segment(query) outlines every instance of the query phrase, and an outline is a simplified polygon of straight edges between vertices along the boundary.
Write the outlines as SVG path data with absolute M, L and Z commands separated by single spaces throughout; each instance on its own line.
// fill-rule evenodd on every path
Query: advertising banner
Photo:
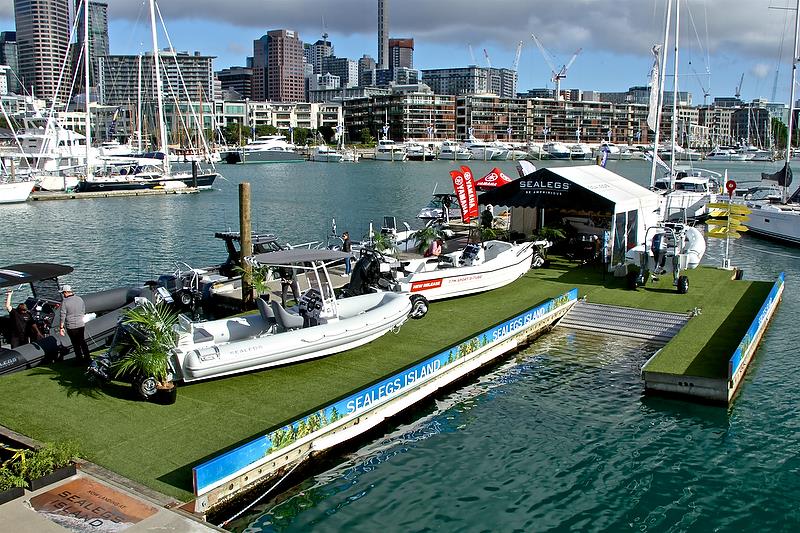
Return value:
M 461 172 L 455 170 L 450 172 L 451 177 L 453 181 L 454 191 L 456 195 L 462 215 L 462 220 L 464 223 L 468 223 L 471 217 L 470 217 L 465 178 Z
M 463 175 L 467 198 L 467 202 L 469 214 L 465 221 L 466 222 L 479 216 L 478 202 L 474 176 L 471 170 L 468 166 L 461 166 L 461 171 Z

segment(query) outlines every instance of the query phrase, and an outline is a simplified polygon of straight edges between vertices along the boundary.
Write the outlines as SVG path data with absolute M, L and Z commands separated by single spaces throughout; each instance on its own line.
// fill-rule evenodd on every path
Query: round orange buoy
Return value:
M 730 198 L 733 198 L 732 197 L 737 185 L 735 181 L 731 179 L 727 181 L 725 185 L 728 192 Z

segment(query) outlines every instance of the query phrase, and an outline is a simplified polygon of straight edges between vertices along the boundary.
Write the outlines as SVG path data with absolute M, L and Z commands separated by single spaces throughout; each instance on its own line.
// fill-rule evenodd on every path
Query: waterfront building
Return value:
M 214 98 L 217 92 L 215 87 L 213 65 L 214 56 L 206 56 L 199 53 L 173 52 L 167 49 L 159 52 L 160 62 L 162 69 L 162 82 L 165 94 L 170 95 L 170 99 L 185 101 L 187 97 L 193 101 L 210 100 Z M 110 55 L 101 59 L 102 71 L 100 91 L 103 104 L 117 106 L 136 105 L 138 89 L 140 85 L 139 74 L 139 55 Z M 154 88 L 154 67 L 153 54 L 149 52 L 141 57 L 142 64 L 141 89 L 143 102 L 155 101 Z
M 487 141 L 500 140 L 506 142 L 523 142 L 527 141 L 528 108 L 530 100 L 519 98 L 504 98 L 491 94 L 481 95 L 464 95 L 456 97 L 456 138 L 461 140 L 473 137 Z
M 378 0 L 378 54 L 377 69 L 388 69 L 389 67 L 389 0 Z
M 5 31 L 0 33 L 0 65 L 5 65 L 9 67 L 7 74 L 7 92 L 20 93 L 20 85 L 18 80 L 19 70 L 17 55 L 17 40 L 15 31 Z
M 736 108 L 730 107 L 719 107 L 715 105 L 707 107 L 700 107 L 698 110 L 698 122 L 708 129 L 708 137 L 705 146 L 729 145 L 734 142 L 732 131 L 733 118 Z
M 341 87 L 356 87 L 359 83 L 359 73 L 358 62 L 345 58 L 340 58 L 333 56 L 329 56 L 322 59 L 320 74 L 330 74 L 339 78 Z
M 253 80 L 253 69 L 239 66 L 234 66 L 216 72 L 215 75 L 219 82 L 223 91 L 234 91 L 239 95 L 238 99 L 249 99 L 253 98 L 252 88 Z
M 413 69 L 413 62 L 414 40 L 411 38 L 405 38 L 401 39 L 389 39 L 388 45 L 389 49 L 389 66 L 388 68 L 393 70 L 399 68 Z
M 411 139 L 426 140 L 436 140 L 453 139 L 455 135 L 455 96 L 434 94 L 424 83 L 408 86 L 393 86 L 391 94 L 351 99 L 343 101 L 345 125 L 347 129 L 346 136 L 351 139 L 360 139 L 365 128 L 376 139 L 383 137 L 383 126 L 388 125 L 388 137 L 396 141 Z
M 382 95 L 387 95 L 391 93 L 390 87 L 364 86 L 358 87 L 346 88 L 341 87 L 333 89 L 319 89 L 310 91 L 309 98 L 310 102 L 320 103 L 325 102 L 342 101 L 357 98 L 367 98 Z
M 290 30 L 281 29 L 268 31 L 266 74 L 266 99 L 279 102 L 295 102 L 304 100 L 305 94 L 305 89 L 303 59 L 303 45 L 297 33 Z
M 71 84 L 69 69 L 59 85 L 59 80 L 69 47 L 70 25 L 68 0 L 14 0 L 15 17 L 19 74 L 22 84 L 28 92 L 49 101 L 55 99 L 63 103 L 67 101 Z
M 246 101 L 214 101 L 214 121 L 219 127 L 223 128 L 230 124 L 236 123 L 244 125 L 246 131 L 251 132 L 259 126 L 273 126 L 286 134 L 290 128 L 302 128 L 313 130 L 326 126 L 334 128 L 342 122 L 343 117 L 342 104 L 334 102 L 322 103 L 300 102 L 290 102 L 282 103 L 244 100 Z
M 541 142 L 545 139 L 545 130 L 547 139 L 568 143 L 576 141 L 576 130 L 581 129 L 581 141 L 586 142 L 598 143 L 604 139 L 610 139 L 614 143 L 628 144 L 653 142 L 646 123 L 648 107 L 642 104 L 580 101 L 557 100 L 550 98 L 528 99 L 527 140 Z
M 10 66 L 0 64 L 0 96 L 7 95 L 9 91 L 8 86 L 8 81 L 9 73 L 11 70 Z

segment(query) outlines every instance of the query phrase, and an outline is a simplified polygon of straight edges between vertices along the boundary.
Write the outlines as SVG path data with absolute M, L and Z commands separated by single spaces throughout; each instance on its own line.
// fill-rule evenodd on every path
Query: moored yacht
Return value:
M 472 152 L 472 159 L 477 160 L 482 160 L 486 161 L 499 159 L 504 154 L 503 150 L 487 142 L 471 137 L 464 143 L 464 147 Z
M 226 162 L 231 163 L 259 163 L 282 162 L 298 162 L 303 161 L 302 155 L 297 152 L 294 144 L 289 143 L 284 135 L 271 135 L 267 136 L 262 136 L 248 143 L 237 151 L 227 153 Z
M 378 141 L 375 150 L 375 160 L 384 161 L 405 161 L 407 156 L 405 148 L 401 145 L 392 140 L 384 138 Z
M 715 146 L 705 157 L 709 160 L 736 161 L 744 161 L 748 159 L 747 155 L 743 153 L 740 153 L 733 149 L 719 146 Z
M 468 160 L 472 158 L 472 152 L 468 149 L 462 147 L 455 141 L 446 140 L 442 144 L 438 155 L 438 159 L 447 160 Z
M 577 143 L 569 147 L 570 151 L 570 159 L 577 160 L 587 160 L 592 158 L 592 149 L 587 145 L 583 143 Z
M 343 154 L 325 144 L 320 144 L 315 147 L 310 156 L 310 161 L 321 162 L 341 162 L 343 158 Z
M 432 148 L 421 143 L 415 142 L 405 142 L 405 148 L 408 160 L 413 161 L 430 161 L 434 159 L 436 155 Z
M 542 148 L 545 152 L 547 152 L 552 159 L 569 159 L 571 155 L 570 148 L 564 144 L 559 142 L 548 142 L 543 145 Z

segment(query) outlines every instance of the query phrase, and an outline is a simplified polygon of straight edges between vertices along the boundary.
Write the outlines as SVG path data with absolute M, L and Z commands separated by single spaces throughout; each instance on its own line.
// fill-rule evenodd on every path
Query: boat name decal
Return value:
M 411 292 L 418 292 L 431 289 L 438 288 L 442 285 L 442 277 L 437 279 L 424 281 L 412 282 L 411 288 Z

